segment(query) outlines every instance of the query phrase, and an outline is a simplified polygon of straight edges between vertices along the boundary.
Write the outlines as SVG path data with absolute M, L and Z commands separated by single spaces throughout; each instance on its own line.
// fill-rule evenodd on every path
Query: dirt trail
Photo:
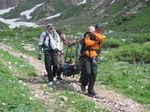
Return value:
M 97 85 L 96 86 L 95 88 L 98 94 L 96 97 L 90 97 L 86 95 L 82 94 L 81 95 L 90 100 L 94 101 L 97 105 L 102 106 L 113 112 L 149 112 L 150 110 L 147 109 L 142 105 L 122 95 L 110 90 L 108 90 L 101 86 Z M 13 55 L 17 57 L 21 57 L 25 58 L 26 61 L 34 67 L 37 73 L 38 77 L 35 78 L 37 79 L 31 79 L 31 82 L 33 83 L 29 83 L 29 87 L 31 90 L 34 96 L 40 99 L 45 105 L 55 108 L 55 103 L 54 96 L 58 94 L 57 93 L 53 94 L 44 90 L 43 89 L 43 83 L 42 85 L 43 80 L 41 78 L 44 73 L 44 64 L 40 61 L 30 56 L 28 56 L 17 51 L 11 47 L 0 43 L 0 49 L 4 49 L 2 50 L 7 51 L 12 55 Z M 76 82 L 78 81 L 76 79 L 68 78 L 64 79 L 66 80 L 60 81 L 56 81 L 55 84 L 61 88 L 72 90 L 80 92 L 80 84 Z M 50 112 L 53 112 L 53 109 L 52 108 L 48 111 Z M 39 83 L 40 82 L 42 83 Z

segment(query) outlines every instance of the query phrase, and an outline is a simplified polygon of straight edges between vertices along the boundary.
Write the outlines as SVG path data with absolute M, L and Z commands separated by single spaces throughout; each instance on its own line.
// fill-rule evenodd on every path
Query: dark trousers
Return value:
M 58 60 L 57 53 L 50 50 L 47 50 L 43 53 L 45 53 L 45 61 L 44 59 L 45 63 L 45 67 L 48 75 L 48 81 L 53 81 L 53 77 L 55 77 L 57 75 L 59 62 Z M 53 64 L 53 68 L 52 66 Z
M 60 63 L 60 61 L 59 57 L 60 59 L 59 54 L 58 52 L 52 52 L 52 60 L 53 70 L 53 74 L 54 78 L 56 75 L 58 78 L 59 72 L 58 74 L 59 69 L 60 65 L 59 67 Z
M 93 59 L 85 56 L 83 59 L 83 64 L 81 74 L 81 82 L 82 86 L 87 86 L 88 84 L 88 91 L 90 91 L 94 90 L 94 85 L 96 80 L 97 72 L 97 63 L 95 63 Z
M 52 65 L 52 54 L 50 50 L 47 50 L 43 53 L 45 54 L 44 63 L 45 61 L 45 66 L 48 76 L 48 81 L 53 81 L 53 77 L 51 65 Z

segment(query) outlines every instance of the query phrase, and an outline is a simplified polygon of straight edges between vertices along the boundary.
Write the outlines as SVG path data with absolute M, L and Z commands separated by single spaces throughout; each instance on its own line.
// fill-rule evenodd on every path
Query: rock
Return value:
M 0 0 L 0 9 L 4 9 L 10 7 L 15 6 L 19 4 L 23 1 L 25 0 Z
M 24 81 L 23 86 L 27 86 L 27 85 Z
M 7 104 L 3 102 L 2 105 L 6 106 Z
M 23 81 L 21 80 L 17 81 L 20 83 L 23 83 Z
M 69 100 L 68 99 L 66 96 L 59 96 L 59 100 L 60 99 L 65 102 Z
M 31 97 L 30 96 L 29 100 L 33 100 L 35 98 Z

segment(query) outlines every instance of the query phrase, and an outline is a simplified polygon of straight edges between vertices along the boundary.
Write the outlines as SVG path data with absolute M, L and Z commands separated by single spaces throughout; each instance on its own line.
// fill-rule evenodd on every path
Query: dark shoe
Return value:
M 55 78 L 58 80 L 64 80 L 60 77 Z
M 81 85 L 81 88 L 82 92 L 86 92 L 86 86 Z
M 93 90 L 88 90 L 88 95 L 91 96 L 95 96 L 96 94 L 97 93 Z

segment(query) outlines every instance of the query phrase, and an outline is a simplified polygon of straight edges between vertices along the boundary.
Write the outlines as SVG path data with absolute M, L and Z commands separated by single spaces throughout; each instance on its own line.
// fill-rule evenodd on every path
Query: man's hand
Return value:
M 53 50 L 55 51 L 53 52 L 57 52 L 56 53 L 61 51 L 57 49 L 57 48 Z

